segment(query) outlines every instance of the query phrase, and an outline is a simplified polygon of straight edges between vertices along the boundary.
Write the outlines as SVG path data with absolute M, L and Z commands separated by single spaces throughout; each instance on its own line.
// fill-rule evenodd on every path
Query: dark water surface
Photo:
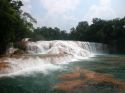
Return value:
M 44 74 L 39 72 L 33 72 L 32 74 L 28 75 L 22 75 L 6 77 L 1 77 L 0 80 L 0 93 L 55 93 L 57 92 L 52 92 L 55 85 L 55 84 L 59 82 L 58 76 L 60 75 L 71 71 L 71 69 L 78 66 L 78 67 L 90 70 L 101 73 L 106 74 L 110 74 L 114 76 L 114 78 L 123 82 L 125 82 L 125 56 L 123 55 L 100 55 L 87 59 L 86 59 L 82 61 L 74 62 L 67 64 L 61 65 L 66 69 L 62 70 L 62 69 L 54 71 L 50 71 L 48 74 Z M 106 91 L 103 89 L 108 89 L 106 88 L 102 88 L 106 86 L 104 86 L 100 88 L 101 85 L 98 85 L 97 88 L 99 90 L 94 92 L 95 89 L 93 87 L 89 87 L 89 89 L 91 89 L 91 91 L 87 93 L 103 93 Z M 106 93 L 117 93 L 119 92 L 116 92 L 105 90 L 109 92 Z M 77 93 L 82 93 L 80 92 L 74 92 Z M 119 93 L 124 93 L 125 92 L 121 92 Z

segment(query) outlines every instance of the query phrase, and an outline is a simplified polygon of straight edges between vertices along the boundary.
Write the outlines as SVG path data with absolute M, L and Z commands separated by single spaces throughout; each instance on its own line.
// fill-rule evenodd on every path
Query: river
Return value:
M 100 75 L 110 75 L 114 78 L 113 79 L 109 79 L 113 82 L 117 79 L 119 83 L 120 82 L 124 83 L 125 81 L 125 55 L 95 55 L 95 56 L 81 60 L 82 61 L 76 61 L 68 63 L 51 65 L 50 64 L 45 67 L 47 68 L 43 70 L 39 70 L 39 68 L 36 69 L 29 72 L 27 71 L 25 71 L 21 73 L 20 72 L 13 75 L 10 74 L 10 75 L 0 77 L 0 93 L 84 93 L 83 90 L 86 93 L 125 93 L 125 91 L 123 87 L 115 87 L 111 84 L 108 83 L 104 84 L 95 84 L 95 80 L 93 84 L 88 83 L 87 82 L 83 89 L 78 87 L 76 92 L 67 91 L 63 91 L 57 88 L 58 89 L 54 88 L 65 81 L 59 78 L 61 75 L 65 75 L 67 73 L 71 73 L 76 70 L 83 69 L 91 71 L 95 73 L 100 73 Z M 121 83 L 116 84 L 117 85 Z M 42 68 L 41 66 L 40 68 Z M 70 81 L 69 79 L 68 81 Z M 113 84 L 115 84 L 114 82 Z M 124 85 L 123 83 L 122 85 Z M 56 91 L 57 90 L 59 91 Z

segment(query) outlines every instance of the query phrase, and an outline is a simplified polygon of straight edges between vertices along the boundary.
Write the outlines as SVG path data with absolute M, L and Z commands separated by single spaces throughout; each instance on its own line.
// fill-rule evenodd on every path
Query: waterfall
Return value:
M 28 42 L 26 46 L 27 48 L 28 55 L 24 55 L 18 58 L 10 58 L 5 60 L 5 62 L 8 62 L 8 67 L 1 70 L 0 71 L 1 76 L 5 74 L 6 75 L 10 75 L 7 73 L 11 73 L 9 74 L 11 75 L 15 73 L 16 73 L 16 75 L 24 73 L 34 72 L 35 71 L 39 71 L 44 73 L 49 70 L 57 70 L 61 68 L 60 65 L 63 64 L 68 64 L 66 63 L 77 61 L 86 58 L 88 58 L 96 54 L 103 53 L 106 49 L 106 45 L 99 43 L 84 42 L 76 41 L 66 41 L 56 40 L 54 41 L 42 41 L 32 42 Z
M 106 45 L 105 45 L 101 43 L 94 43 L 88 42 L 72 41 L 64 41 L 57 40 L 53 41 L 45 41 L 29 42 L 27 45 L 27 49 L 28 53 L 39 54 L 67 54 L 75 56 L 88 57 L 94 54 L 104 53 L 106 49 Z

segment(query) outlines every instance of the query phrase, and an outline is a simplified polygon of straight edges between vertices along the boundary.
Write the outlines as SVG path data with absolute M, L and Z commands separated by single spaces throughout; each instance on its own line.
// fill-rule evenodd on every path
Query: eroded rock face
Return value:
M 60 76 L 59 79 L 61 82 L 57 84 L 54 88 L 55 88 L 55 91 L 59 91 L 57 93 L 59 92 L 60 93 L 60 92 L 65 93 L 125 93 L 125 83 L 120 81 L 113 78 L 113 76 L 104 74 L 98 73 L 84 69 L 80 69 L 76 71 L 71 72 L 73 73 L 68 73 Z

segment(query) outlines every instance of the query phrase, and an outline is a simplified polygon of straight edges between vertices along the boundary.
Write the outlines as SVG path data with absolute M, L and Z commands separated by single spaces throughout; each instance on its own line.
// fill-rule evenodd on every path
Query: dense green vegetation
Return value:
M 88 23 L 84 21 L 85 22 L 79 22 L 78 26 L 76 28 L 72 28 L 71 33 L 70 32 L 71 39 L 83 41 L 98 42 L 104 43 L 108 44 L 108 46 L 110 50 L 111 53 L 125 53 L 125 17 L 120 19 L 118 18 L 111 20 L 103 20 L 98 18 L 94 18 L 93 21 L 94 22 L 90 25 L 88 25 Z
M 59 28 L 55 27 L 56 28 L 46 27 L 41 27 L 43 28 L 38 28 L 34 30 L 32 39 L 36 41 L 37 40 L 68 40 L 69 39 L 69 35 L 68 32 L 67 34 L 65 30 L 61 31 Z
M 125 18 L 120 18 L 122 19 L 117 18 L 112 20 L 103 20 L 98 18 L 94 18 L 93 21 L 93 22 L 90 26 L 87 21 L 79 22 L 78 24 L 75 28 L 71 28 L 70 33 L 65 33 L 68 31 L 62 31 L 58 28 L 50 28 L 44 27 L 35 29 L 34 34 L 35 35 L 34 39 L 37 40 L 76 40 L 81 41 L 98 42 L 108 44 L 109 49 L 111 53 L 125 53 Z
M 7 0 L 0 0 L 0 54 L 3 54 L 6 50 L 10 42 L 17 42 L 24 38 L 28 37 L 31 38 L 36 41 L 37 40 L 75 40 L 82 41 L 99 42 L 108 44 L 109 48 L 111 53 L 125 53 L 125 17 L 120 19 L 121 18 L 117 18 L 112 20 L 103 20 L 98 18 L 94 18 L 93 21 L 93 22 L 90 26 L 87 21 L 85 21 L 79 22 L 77 26 L 72 28 L 71 29 L 70 31 L 60 30 L 59 28 L 55 27 L 56 28 L 46 27 L 40 27 L 35 29 L 34 30 L 32 22 L 36 23 L 36 20 L 29 14 L 24 12 L 20 9 L 23 5 L 21 1 Z M 30 21 L 27 20 L 30 19 Z M 70 33 L 67 33 L 68 32 Z
M 0 0 L 0 54 L 6 53 L 5 52 L 11 41 L 12 42 L 16 42 L 22 39 L 23 38 L 30 36 L 32 32 L 31 33 L 31 28 L 33 27 L 32 23 L 27 21 L 28 15 L 27 16 L 25 12 L 24 14 L 22 10 L 20 10 L 20 9 L 23 4 L 21 3 L 23 2 L 16 0 L 18 1 L 8 0 Z M 32 19 L 33 21 L 33 18 Z

